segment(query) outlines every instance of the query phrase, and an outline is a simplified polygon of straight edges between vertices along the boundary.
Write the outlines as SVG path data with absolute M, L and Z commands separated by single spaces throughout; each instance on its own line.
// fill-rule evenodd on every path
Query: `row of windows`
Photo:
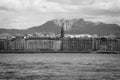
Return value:
M 120 51 L 120 40 L 109 40 L 103 41 L 100 39 L 64 39 L 54 40 L 38 39 L 40 40 L 34 39 L 30 39 L 26 40 L 22 39 L 17 40 L 19 39 L 12 41 L 11 40 L 7 41 L 0 41 L 0 50 L 12 50 L 17 49 L 22 50 L 20 49 L 27 50 L 32 50 L 36 49 L 34 50 L 38 49 L 41 50 L 39 49 L 43 49 L 47 50 L 45 49 L 51 50 L 49 49 L 57 50 L 61 50 L 62 47 L 64 51 L 65 50 L 76 50 L 80 51 L 85 50 L 101 50 L 116 51 L 114 50 Z

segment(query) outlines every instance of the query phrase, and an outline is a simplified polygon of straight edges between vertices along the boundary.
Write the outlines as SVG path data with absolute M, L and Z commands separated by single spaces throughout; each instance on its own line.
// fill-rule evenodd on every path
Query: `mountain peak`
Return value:
M 60 34 L 60 32 L 61 28 L 60 28 L 62 25 L 62 23 L 66 23 L 64 25 L 65 33 L 70 34 L 89 34 L 93 35 L 95 34 L 99 36 L 99 35 L 104 36 L 111 35 L 111 34 L 115 35 L 120 36 L 120 26 L 119 26 L 115 24 L 108 24 L 101 22 L 97 22 L 87 21 L 81 18 L 82 19 L 56 19 L 48 21 L 42 25 L 33 27 L 25 30 L 14 30 L 4 29 L 0 29 L 0 33 L 8 33 L 15 34 L 20 33 L 25 34 L 39 32 L 51 32 L 56 34 Z

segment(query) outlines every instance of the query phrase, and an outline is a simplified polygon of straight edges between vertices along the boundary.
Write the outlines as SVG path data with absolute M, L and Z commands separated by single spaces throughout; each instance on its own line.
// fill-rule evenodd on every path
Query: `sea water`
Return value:
M 67 53 L 38 53 L 28 54 L 30 53 L 24 54 L 25 53 L 17 54 L 19 53 L 13 54 L 7 54 L 4 53 L 0 54 L 0 80 L 120 80 L 120 54 L 89 54 L 69 53 L 71 54 Z

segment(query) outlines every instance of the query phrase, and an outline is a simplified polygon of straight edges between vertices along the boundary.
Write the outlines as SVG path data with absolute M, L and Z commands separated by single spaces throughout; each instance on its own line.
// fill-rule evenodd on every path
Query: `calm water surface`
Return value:
M 48 53 L 44 54 L 37 54 L 33 53 L 35 54 L 0 54 L 0 80 L 120 80 L 120 54 L 74 54 L 76 53 L 70 54 L 62 54 L 59 53 L 53 54 Z

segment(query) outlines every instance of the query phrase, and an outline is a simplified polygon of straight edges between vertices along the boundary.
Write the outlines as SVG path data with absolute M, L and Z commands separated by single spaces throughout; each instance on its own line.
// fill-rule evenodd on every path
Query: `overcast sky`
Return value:
M 97 22 L 96 21 L 100 22 L 100 21 L 108 23 L 115 23 L 120 25 L 120 0 L 0 0 L 0 28 L 12 28 L 25 29 L 30 27 L 35 26 L 42 24 L 47 21 L 52 19 L 59 18 L 85 18 L 83 19 Z

